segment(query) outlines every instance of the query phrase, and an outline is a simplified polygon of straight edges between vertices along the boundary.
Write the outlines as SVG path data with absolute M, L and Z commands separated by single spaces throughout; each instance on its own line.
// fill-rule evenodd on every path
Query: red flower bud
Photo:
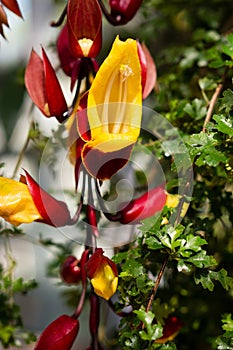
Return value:
M 163 185 L 157 187 L 150 190 L 146 193 L 139 197 L 133 200 L 121 210 L 117 214 L 119 220 L 122 224 L 126 224 L 131 223 L 135 224 L 146 218 L 150 217 L 154 215 L 158 212 L 162 210 L 165 205 L 166 201 L 166 193 Z M 123 205 L 121 203 L 121 208 Z M 111 216 L 109 219 L 111 220 Z
M 134 16 L 138 10 L 142 2 L 142 0 L 109 0 L 109 4 L 111 9 L 111 17 L 116 20 L 114 21 L 116 22 L 112 24 L 121 24 L 119 25 L 125 24 L 131 20 Z
M 77 335 L 79 330 L 79 321 L 67 315 L 62 315 L 52 322 L 43 332 L 40 336 L 35 346 L 34 350 L 70 350 Z
M 43 48 L 42 51 L 42 60 L 39 56 L 33 49 L 25 72 L 25 84 L 28 92 L 32 100 L 45 116 L 50 117 L 55 116 L 59 122 L 65 121 L 64 114 L 67 110 L 67 104 L 60 85 L 55 72 Z
M 76 57 L 96 57 L 100 50 L 102 45 L 102 15 L 100 7 L 97 0 L 88 0 L 84 1 L 70 0 L 68 1 L 67 16 L 68 32 L 69 38 L 69 43 L 72 54 Z
M 64 261 L 61 266 L 60 269 L 60 274 L 64 282 L 68 284 L 75 284 L 79 283 L 82 279 L 82 275 L 81 268 L 79 263 L 80 261 L 74 256 L 68 256 Z

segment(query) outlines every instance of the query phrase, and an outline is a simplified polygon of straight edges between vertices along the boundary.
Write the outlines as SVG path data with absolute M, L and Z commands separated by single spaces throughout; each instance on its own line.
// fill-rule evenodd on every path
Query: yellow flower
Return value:
M 36 207 L 26 184 L 8 178 L 0 177 L 0 216 L 8 222 L 16 226 L 23 223 L 30 223 L 38 219 L 42 219 Z
M 132 148 L 138 137 L 140 132 L 142 109 L 141 67 L 138 55 L 137 44 L 135 40 L 129 39 L 122 41 L 117 37 L 108 56 L 103 63 L 98 71 L 89 91 L 87 106 L 87 110 L 88 120 L 91 132 L 91 139 L 84 145 L 82 153 L 82 159 L 85 166 L 91 175 L 100 179 L 104 179 L 109 178 L 123 166 L 128 162 Z
M 100 269 L 97 270 L 95 277 L 91 279 L 91 283 L 93 287 L 95 292 L 98 296 L 102 297 L 107 300 L 111 299 L 110 298 L 115 292 L 117 288 L 118 282 L 118 278 L 114 273 L 111 267 L 107 264 L 105 265 L 103 264 Z

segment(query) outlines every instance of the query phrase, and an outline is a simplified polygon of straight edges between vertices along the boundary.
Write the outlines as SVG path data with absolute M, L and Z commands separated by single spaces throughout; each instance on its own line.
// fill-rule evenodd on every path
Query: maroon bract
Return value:
M 35 346 L 34 350 L 70 350 L 77 335 L 79 330 L 79 324 L 78 320 L 74 319 L 74 318 L 67 315 L 62 315 L 52 322 L 43 332 L 39 338 Z
M 62 122 L 67 118 L 63 116 L 67 113 L 67 104 L 63 93 L 55 72 L 43 48 L 42 50 L 42 60 L 40 57 L 34 50 L 32 50 L 29 61 L 26 68 L 25 75 L 25 84 L 28 92 L 32 100 L 45 116 L 50 117 L 55 116 L 59 122 Z
M 69 0 L 67 10 L 67 19 L 69 42 L 70 49 L 72 53 L 75 57 L 96 57 L 101 49 L 102 43 L 102 15 L 100 7 L 97 0 L 89 0 L 83 1 Z

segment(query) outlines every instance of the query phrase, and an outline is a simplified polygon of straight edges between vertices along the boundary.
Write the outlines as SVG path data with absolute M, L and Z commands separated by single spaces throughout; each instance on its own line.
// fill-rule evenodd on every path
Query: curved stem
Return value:
M 223 88 L 225 82 L 226 76 L 228 69 L 228 67 L 227 67 L 222 77 L 222 82 L 218 84 L 213 95 L 209 103 L 208 109 L 205 120 L 204 120 L 202 132 L 206 132 L 206 127 L 207 123 L 211 120 L 215 105 L 217 101 L 218 97 L 220 94 Z
M 148 303 L 146 308 L 146 312 L 148 312 L 150 310 L 151 306 L 156 294 L 158 288 L 162 277 L 166 267 L 169 259 L 169 255 L 167 255 L 163 263 L 156 280 L 154 286 Z
M 59 27 L 63 22 L 65 18 L 67 11 L 67 5 L 66 5 L 57 21 L 53 21 L 49 24 L 53 27 Z
M 202 131 L 205 132 L 206 132 L 206 127 L 207 123 L 211 120 L 214 108 L 218 97 L 223 87 L 223 83 L 219 83 L 210 101 L 208 110 L 204 122 Z

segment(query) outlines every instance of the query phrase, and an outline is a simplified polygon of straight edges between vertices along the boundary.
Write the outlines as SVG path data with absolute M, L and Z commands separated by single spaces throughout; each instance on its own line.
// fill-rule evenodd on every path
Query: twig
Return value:
M 147 313 L 150 309 L 153 301 L 155 297 L 155 295 L 159 286 L 160 282 L 166 267 L 169 259 L 169 255 L 167 255 L 160 270 L 154 285 L 149 301 L 147 305 L 146 311 Z
M 207 124 L 211 119 L 216 102 L 219 95 L 223 87 L 223 83 L 219 83 L 221 84 L 218 84 L 214 93 L 210 101 L 209 106 L 206 117 L 204 121 L 202 132 L 206 132 L 206 126 Z

